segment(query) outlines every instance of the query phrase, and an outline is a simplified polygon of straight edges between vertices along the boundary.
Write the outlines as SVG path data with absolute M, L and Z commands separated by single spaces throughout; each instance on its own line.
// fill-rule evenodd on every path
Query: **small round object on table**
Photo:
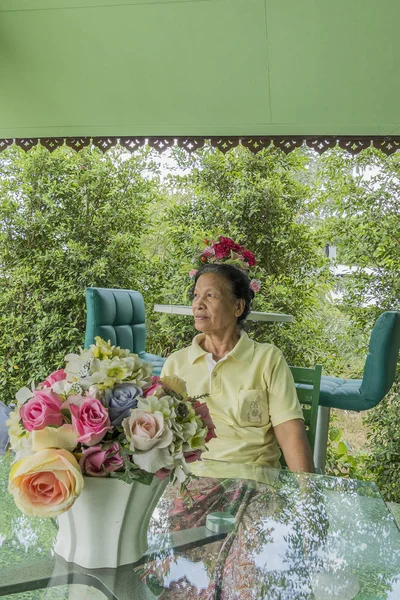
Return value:
M 214 512 L 207 515 L 206 524 L 206 528 L 215 533 L 229 533 L 234 530 L 236 520 L 234 516 L 229 513 L 225 512 Z

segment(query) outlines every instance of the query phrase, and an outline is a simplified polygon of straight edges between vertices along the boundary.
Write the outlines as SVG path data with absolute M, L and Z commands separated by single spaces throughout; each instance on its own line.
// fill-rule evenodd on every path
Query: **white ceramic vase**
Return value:
M 139 483 L 128 484 L 114 478 L 85 477 L 85 486 L 80 496 L 69 510 L 58 517 L 59 528 L 54 551 L 64 559 L 90 569 L 97 568 L 114 568 L 137 561 L 147 550 L 147 532 L 151 516 L 168 483 L 168 478 L 161 480 L 155 477 L 150 487 Z

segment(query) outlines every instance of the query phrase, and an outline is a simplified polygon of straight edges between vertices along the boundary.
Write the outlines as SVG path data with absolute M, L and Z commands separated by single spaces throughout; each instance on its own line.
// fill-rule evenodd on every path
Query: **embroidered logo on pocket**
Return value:
M 250 408 L 247 417 L 248 421 L 252 423 L 261 423 L 262 421 L 262 410 L 261 403 L 257 400 L 250 402 Z
M 262 427 L 268 423 L 268 404 L 267 395 L 262 390 L 250 389 L 245 389 L 243 390 L 239 390 L 238 396 L 237 419 L 238 424 L 244 427 L 252 427 L 256 428 L 260 426 Z

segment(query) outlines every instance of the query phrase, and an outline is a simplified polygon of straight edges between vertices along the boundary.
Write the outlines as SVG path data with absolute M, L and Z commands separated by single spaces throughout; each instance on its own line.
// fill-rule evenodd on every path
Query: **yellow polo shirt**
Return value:
M 162 375 L 176 375 L 186 382 L 189 395 L 193 396 L 205 393 L 210 395 L 204 400 L 207 404 L 216 428 L 217 437 L 208 443 L 209 452 L 203 455 L 204 459 L 209 459 L 279 468 L 280 451 L 272 427 L 293 419 L 304 418 L 298 399 L 291 372 L 280 350 L 272 344 L 253 342 L 243 330 L 239 340 L 227 357 L 217 362 L 211 372 L 206 352 L 200 345 L 205 334 L 196 335 L 190 346 L 174 353 L 167 359 L 162 370 Z

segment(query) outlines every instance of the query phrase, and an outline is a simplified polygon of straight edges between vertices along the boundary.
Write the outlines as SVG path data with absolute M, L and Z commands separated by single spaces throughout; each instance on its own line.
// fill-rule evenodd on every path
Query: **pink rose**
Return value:
M 163 396 L 164 394 L 165 396 L 163 388 L 160 382 L 160 377 L 156 376 L 153 376 L 151 380 L 151 385 L 147 388 L 143 388 L 143 396 L 145 397 L 149 396 L 156 395 L 156 391 L 158 390 L 163 392 Z
M 189 464 L 190 463 L 201 460 L 201 450 L 196 450 L 194 451 L 189 451 L 184 453 L 184 456 L 185 462 Z
M 261 282 L 260 280 L 252 279 L 249 284 L 250 290 L 251 288 L 253 292 L 257 293 L 260 291 L 261 287 Z
M 169 447 L 173 440 L 173 434 L 171 429 L 166 425 L 162 412 L 149 413 L 145 411 L 137 409 L 133 409 L 129 417 L 123 420 L 122 424 L 126 437 L 130 443 L 130 450 L 132 450 L 132 460 L 137 466 L 145 471 L 152 473 L 156 473 L 162 469 L 173 468 L 174 464 L 168 447 Z
M 98 443 L 112 427 L 110 425 L 110 421 L 107 409 L 103 406 L 101 402 L 95 398 L 74 396 L 70 399 L 69 406 L 72 418 L 72 422 L 78 433 L 77 442 L 80 442 L 88 446 L 92 446 Z
M 171 471 L 171 470 L 165 468 L 161 468 L 163 469 L 160 469 L 156 472 L 153 474 L 156 476 L 161 480 L 163 480 L 170 475 Z
M 118 442 L 114 442 L 106 448 L 99 445 L 89 447 L 85 449 L 79 462 L 82 472 L 94 477 L 105 477 L 110 473 L 118 470 L 123 467 L 123 460 L 119 453 L 120 448 Z
M 160 448 L 166 448 L 172 442 L 173 436 L 172 432 L 169 428 L 165 426 L 164 418 L 161 412 L 149 413 L 145 411 L 137 409 L 133 409 L 129 417 L 125 419 L 122 423 L 127 439 L 130 441 L 130 450 L 136 450 L 146 451 L 157 445 Z
M 202 253 L 202 256 L 207 258 L 211 258 L 215 256 L 215 252 L 214 247 L 206 247 Z
M 42 382 L 38 385 L 39 389 L 51 387 L 53 384 L 59 381 L 66 379 L 66 373 L 64 369 L 60 369 L 52 373 Z
M 193 409 L 194 407 L 196 413 L 201 419 L 203 421 L 204 427 L 207 427 L 208 431 L 207 435 L 205 439 L 205 444 L 212 439 L 217 437 L 215 433 L 215 427 L 211 417 L 209 411 L 208 407 L 206 403 L 202 403 L 196 400 L 193 404 Z
M 61 410 L 61 406 L 64 401 L 56 394 L 49 390 L 36 390 L 33 397 L 20 407 L 20 415 L 24 426 L 28 431 L 39 430 L 51 425 L 61 426 L 64 420 Z
M 189 272 L 189 276 L 190 278 L 194 278 L 198 271 L 197 269 L 191 269 Z

